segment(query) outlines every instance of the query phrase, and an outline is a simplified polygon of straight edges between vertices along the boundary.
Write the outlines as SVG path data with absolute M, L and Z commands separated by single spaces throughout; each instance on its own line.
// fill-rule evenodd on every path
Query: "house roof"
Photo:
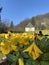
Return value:
M 30 22 L 25 26 L 28 27 L 33 27 L 33 26 Z

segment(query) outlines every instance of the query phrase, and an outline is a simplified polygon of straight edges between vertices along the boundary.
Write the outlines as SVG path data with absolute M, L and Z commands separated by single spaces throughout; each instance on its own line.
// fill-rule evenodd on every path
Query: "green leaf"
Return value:
M 41 61 L 40 64 L 43 65 L 49 65 L 49 61 Z
M 33 65 L 31 60 L 27 59 L 29 60 L 26 60 L 25 65 Z
M 25 65 L 40 65 L 40 63 L 36 60 L 28 59 L 27 61 L 26 59 Z
M 23 58 L 29 58 L 29 55 L 26 53 L 22 52 L 21 55 Z
M 49 52 L 49 39 L 47 39 L 46 37 L 41 40 L 38 40 L 38 38 L 35 42 L 40 49 L 40 51 L 41 49 L 44 53 Z
M 7 57 L 9 61 L 14 62 L 16 61 L 17 58 L 18 57 L 11 54 L 8 54 Z
M 40 63 L 36 60 L 35 60 L 31 63 L 34 65 L 40 65 Z
M 44 60 L 49 61 L 49 53 L 46 53 L 41 56 L 41 60 Z
M 16 65 L 16 62 L 14 62 L 10 65 Z

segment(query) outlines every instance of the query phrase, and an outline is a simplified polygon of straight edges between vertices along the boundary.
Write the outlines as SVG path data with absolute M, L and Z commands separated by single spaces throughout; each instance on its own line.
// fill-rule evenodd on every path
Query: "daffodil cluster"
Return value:
M 16 63 L 20 65 L 27 65 L 24 63 L 27 63 L 27 59 L 28 59 L 32 58 L 32 62 L 34 60 L 35 61 L 42 55 L 46 52 L 42 50 L 44 49 L 41 48 L 43 43 L 47 42 L 47 41 L 49 38 L 44 36 L 40 36 L 34 33 L 25 33 L 27 32 L 23 33 L 14 33 L 8 32 L 7 34 L 3 33 L 4 34 L 0 34 L 0 52 L 5 55 L 6 55 L 6 56 L 8 59 L 9 60 L 12 62 L 14 62 L 12 63 L 16 65 Z M 42 41 L 45 40 L 45 42 Z M 45 49 L 44 45 L 43 46 Z M 40 44 L 41 44 L 41 45 L 40 46 Z M 11 59 L 13 60 L 10 60 Z M 33 64 L 32 63 L 32 65 L 33 65 Z

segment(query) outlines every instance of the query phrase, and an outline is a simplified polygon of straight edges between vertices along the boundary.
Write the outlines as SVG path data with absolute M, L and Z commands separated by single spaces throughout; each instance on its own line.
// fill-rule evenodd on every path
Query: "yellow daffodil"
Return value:
M 1 42 L 1 46 L 5 45 L 5 43 L 3 42 Z
M 5 38 L 8 39 L 9 39 L 9 34 L 5 34 Z
M 32 41 L 34 37 L 34 35 L 33 34 L 29 34 L 28 36 L 30 41 Z
M 10 50 L 11 50 L 9 46 L 8 45 L 4 45 L 4 47 L 3 45 L 1 49 L 3 54 L 9 54 Z
M 25 39 L 24 38 L 23 44 L 26 45 L 29 43 L 29 40 Z
M 33 47 L 35 47 L 31 50 L 33 50 L 32 53 L 33 59 L 35 60 L 41 55 L 39 54 L 43 54 L 43 53 L 34 42 Z
M 37 36 L 38 39 L 41 40 L 45 37 L 43 36 Z
M 24 65 L 24 63 L 23 59 L 19 58 L 18 61 L 19 61 L 19 65 Z
M 18 50 L 17 46 L 13 45 L 11 45 L 11 49 L 15 51 L 19 51 Z
M 10 30 L 9 32 L 8 30 L 8 34 L 11 34 Z
M 43 54 L 43 53 L 38 47 L 35 43 L 32 43 L 28 48 L 23 51 L 23 52 L 27 52 L 32 55 L 34 60 L 35 60 L 41 55 L 39 54 Z
M 34 60 L 35 60 L 41 55 L 39 53 L 35 52 L 32 51 L 32 54 L 31 54 Z

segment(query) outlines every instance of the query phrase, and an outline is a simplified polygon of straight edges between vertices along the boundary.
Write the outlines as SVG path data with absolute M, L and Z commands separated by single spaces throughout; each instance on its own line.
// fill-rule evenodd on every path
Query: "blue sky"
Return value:
M 6 19 L 14 22 L 15 25 L 19 24 L 19 23 L 25 19 L 30 18 L 34 16 L 36 16 L 42 14 L 49 13 L 49 0 L 0 0 L 0 8 L 2 5 L 3 9 L 1 14 L 2 16 L 2 20 L 5 20 Z

